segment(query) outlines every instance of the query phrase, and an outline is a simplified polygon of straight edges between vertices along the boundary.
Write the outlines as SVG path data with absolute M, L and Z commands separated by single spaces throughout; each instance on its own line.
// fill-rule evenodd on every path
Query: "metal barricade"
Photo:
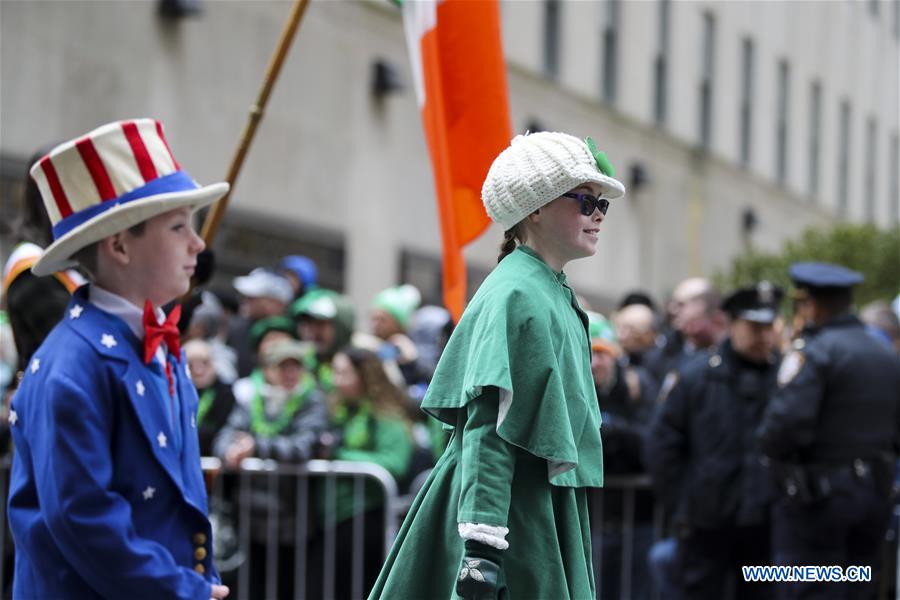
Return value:
M 256 598 L 261 590 L 264 598 L 308 598 L 309 581 L 319 582 L 321 597 L 334 598 L 338 573 L 337 555 L 341 541 L 336 537 L 340 524 L 350 521 L 350 593 L 353 598 L 364 598 L 367 593 L 364 584 L 363 569 L 366 549 L 366 493 L 367 483 L 379 492 L 383 528 L 379 537 L 381 560 L 386 556 L 397 533 L 398 495 L 396 482 L 385 469 L 372 463 L 316 460 L 294 465 L 280 464 L 274 461 L 251 458 L 244 460 L 236 473 L 223 472 L 213 483 L 210 499 L 211 508 L 220 505 L 230 492 L 232 502 L 237 503 L 238 548 L 241 558 L 238 562 L 234 592 L 237 598 Z M 343 483 L 345 489 L 352 489 L 352 516 L 339 522 L 337 513 L 338 489 Z M 286 550 L 294 552 L 289 581 L 293 582 L 293 594 L 279 588 L 284 580 L 282 555 Z M 253 540 L 262 537 L 265 555 L 264 582 L 255 580 L 254 553 L 261 546 Z M 313 538 L 321 540 L 322 556 L 311 556 L 309 550 Z M 261 491 L 268 499 L 262 516 L 254 495 Z M 260 519 L 264 523 L 265 534 L 261 537 L 252 528 L 259 526 Z M 311 560 L 321 560 L 321 570 L 311 568 Z M 292 504 L 286 507 L 281 501 L 288 496 Z M 291 529 L 287 544 L 285 527 Z
M 396 481 L 384 468 L 371 463 L 313 460 L 303 464 L 289 465 L 253 458 L 244 460 L 238 472 L 223 471 L 217 458 L 204 458 L 202 464 L 210 491 L 211 520 L 218 520 L 217 506 L 228 499 L 237 504 L 237 530 L 231 533 L 235 560 L 227 567 L 233 575 L 231 598 L 309 598 L 308 583 L 318 581 L 322 591 L 315 597 L 334 598 L 339 570 L 337 552 L 339 548 L 337 511 L 338 489 L 341 483 L 352 499 L 352 516 L 342 521 L 350 523 L 349 581 L 351 598 L 364 598 L 368 591 L 364 584 L 367 488 L 379 493 L 381 518 L 378 534 L 379 560 L 386 556 L 397 534 L 399 519 L 405 514 L 416 491 L 414 485 L 409 496 L 399 497 Z M 603 552 L 611 531 L 620 539 L 618 556 L 611 561 L 619 582 L 615 595 L 602 597 L 607 600 L 636 598 L 633 585 L 635 569 L 647 568 L 648 557 L 635 554 L 636 508 L 639 494 L 650 493 L 650 482 L 647 476 L 607 476 L 604 489 L 589 491 L 595 579 L 599 598 L 604 579 Z M 0 465 L 0 495 L 4 532 L 0 539 L 0 598 L 9 597 L 11 580 L 11 542 L 6 515 L 6 499 L 9 487 L 10 460 L 6 458 Z M 887 561 L 881 573 L 883 581 L 877 597 L 884 599 L 896 596 L 896 566 Z M 266 557 L 261 580 L 252 578 L 253 537 L 261 538 Z M 294 593 L 279 588 L 284 574 L 279 555 L 285 547 L 293 548 L 293 559 L 289 567 Z M 260 491 L 268 498 L 261 531 L 254 531 L 253 491 Z M 654 502 L 652 512 L 653 542 L 660 540 L 665 532 L 662 508 Z M 610 521 L 603 512 L 613 493 L 621 495 L 621 521 Z M 311 523 L 317 527 L 322 549 L 321 556 L 310 556 Z M 282 498 L 286 489 L 291 491 L 291 505 L 287 508 L 273 499 Z M 886 554 L 895 555 L 898 551 L 895 538 L 885 546 Z M 223 535 L 222 519 L 214 532 L 214 543 Z M 660 593 L 651 582 L 650 598 L 660 598 Z M 309 568 L 312 559 L 321 560 L 318 570 Z M 217 556 L 217 565 L 229 556 Z
M 603 488 L 589 490 L 589 507 L 591 518 L 592 546 L 592 557 L 598 598 L 630 600 L 636 595 L 631 583 L 635 580 L 635 572 L 650 574 L 649 559 L 645 548 L 640 552 L 635 552 L 636 510 L 638 493 L 651 494 L 651 481 L 648 475 L 606 476 Z M 652 511 L 652 542 L 662 539 L 664 531 L 664 518 L 662 507 L 654 500 Z M 604 573 L 605 552 L 607 548 L 607 538 L 614 536 L 619 549 L 617 558 L 611 562 L 618 566 L 616 574 Z M 605 499 L 611 494 L 619 494 L 621 498 L 621 519 L 607 520 Z M 651 578 L 649 582 L 649 598 L 659 598 L 659 591 Z M 618 585 L 608 586 L 605 581 L 607 577 L 614 577 Z M 601 591 L 605 586 L 612 597 L 602 596 Z

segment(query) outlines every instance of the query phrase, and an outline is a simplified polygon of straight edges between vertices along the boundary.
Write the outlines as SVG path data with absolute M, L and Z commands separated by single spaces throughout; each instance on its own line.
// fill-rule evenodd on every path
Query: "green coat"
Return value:
M 587 321 L 562 273 L 556 273 L 531 250 L 522 246 L 502 261 L 477 292 L 446 347 L 422 407 L 455 429 L 449 445 L 414 502 L 370 598 L 455 599 L 455 584 L 464 548 L 457 531 L 457 522 L 472 522 L 509 527 L 509 548 L 503 552 L 503 566 L 511 598 L 593 598 L 595 594 L 585 487 L 603 486 L 599 411 L 591 373 Z

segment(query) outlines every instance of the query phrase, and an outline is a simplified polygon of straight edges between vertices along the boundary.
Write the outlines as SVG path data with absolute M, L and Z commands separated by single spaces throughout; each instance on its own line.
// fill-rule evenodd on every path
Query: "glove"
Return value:
M 502 551 L 482 543 L 472 540 L 465 540 L 465 551 L 456 585 L 456 592 L 464 600 L 496 600 L 508 597 L 508 591 L 505 584 L 505 577 L 501 567 L 502 561 Z
M 335 451 L 341 447 L 343 443 L 343 439 L 344 435 L 343 430 L 336 428 L 327 430 L 319 435 L 316 456 L 321 459 L 329 460 L 333 458 Z

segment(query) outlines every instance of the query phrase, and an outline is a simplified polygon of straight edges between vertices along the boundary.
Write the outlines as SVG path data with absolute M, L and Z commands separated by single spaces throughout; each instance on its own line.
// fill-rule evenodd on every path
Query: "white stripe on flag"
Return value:
M 424 73 L 422 64 L 421 45 L 422 39 L 429 30 L 433 29 L 436 25 L 437 13 L 437 0 L 408 0 L 402 5 L 404 26 L 412 70 L 418 106 L 421 110 L 425 103 Z

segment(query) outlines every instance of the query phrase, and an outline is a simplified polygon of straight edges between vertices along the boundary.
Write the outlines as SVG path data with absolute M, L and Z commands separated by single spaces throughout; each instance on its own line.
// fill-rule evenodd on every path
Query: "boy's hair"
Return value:
M 94 282 L 96 278 L 98 255 L 99 241 L 90 244 L 79 250 L 71 258 L 77 263 L 79 270 L 89 281 Z M 145 221 L 128 228 L 127 232 L 136 237 L 140 237 L 145 233 L 146 227 L 146 221 Z

